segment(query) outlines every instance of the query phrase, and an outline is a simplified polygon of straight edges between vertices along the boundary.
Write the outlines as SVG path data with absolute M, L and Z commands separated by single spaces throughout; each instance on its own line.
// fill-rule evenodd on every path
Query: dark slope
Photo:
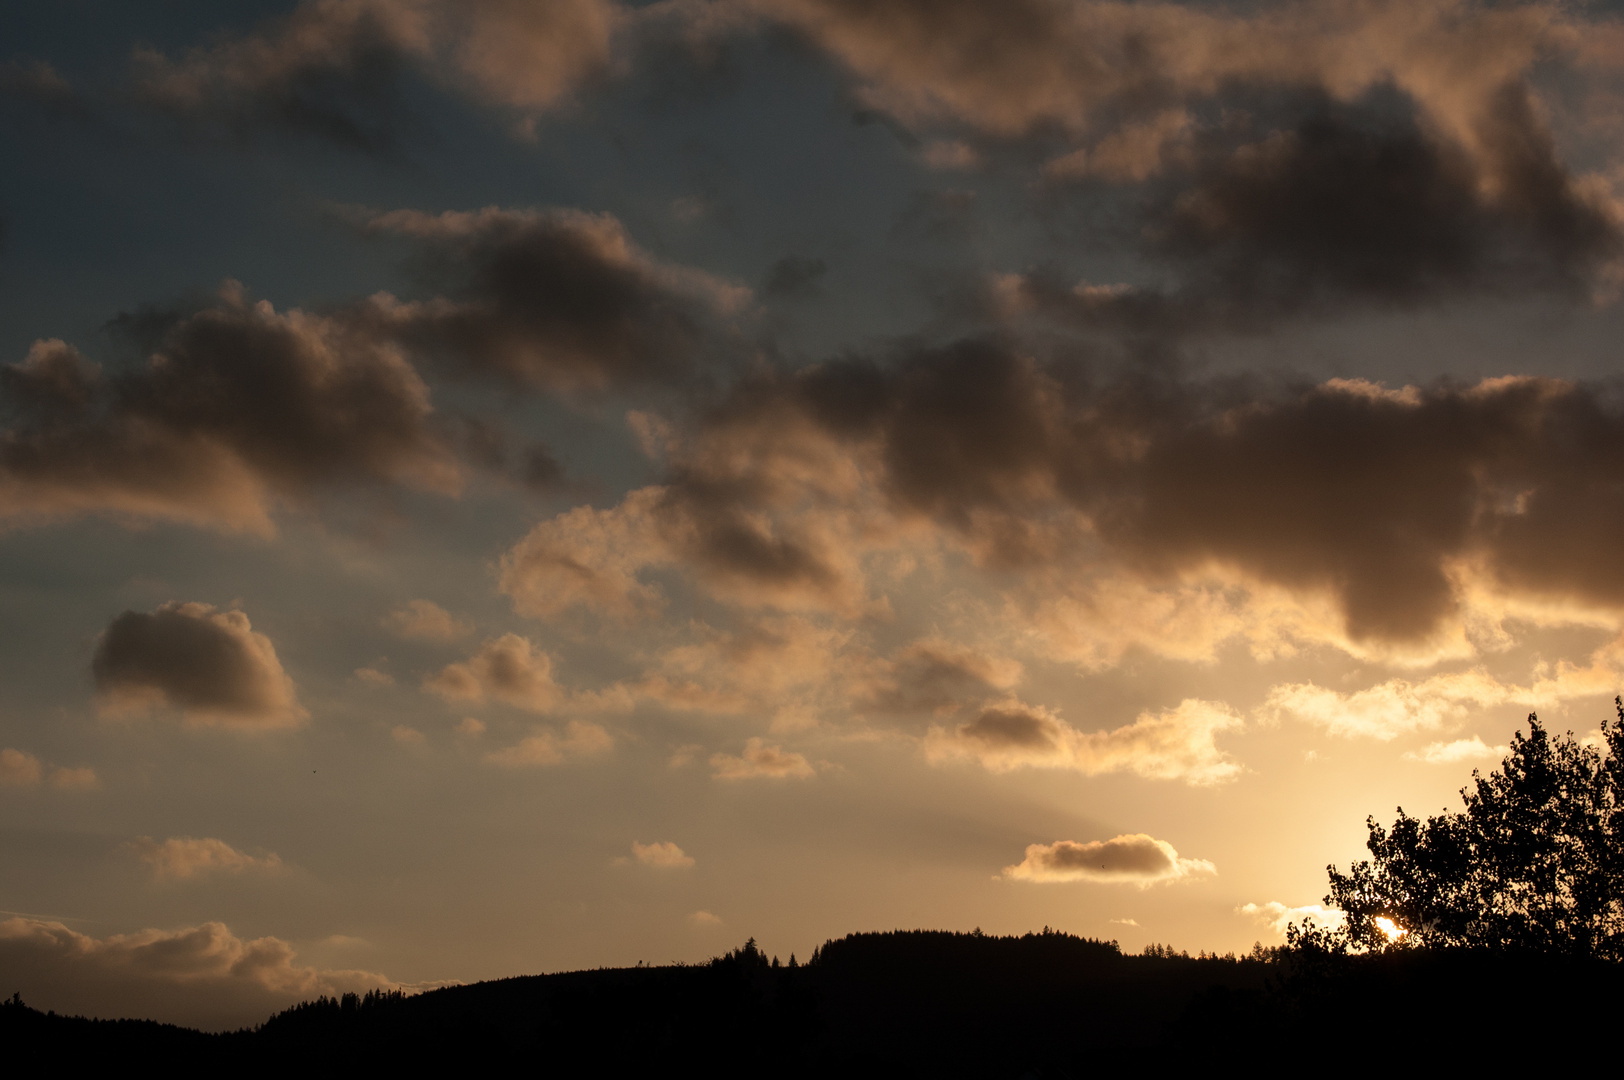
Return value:
M 307 1003 L 277 1015 L 255 1030 L 213 1037 L 152 1024 L 96 1022 L 46 1016 L 16 1005 L 0 1010 L 0 1039 L 14 1052 L 48 1054 L 51 1062 L 116 1055 L 125 1062 L 147 1057 L 249 1070 L 303 1068 L 512 1069 L 532 1075 L 642 1075 L 688 1068 L 714 1076 L 1083 1076 L 1111 1067 L 1163 1073 L 1223 1061 L 1275 1070 L 1353 1071 L 1380 1062 L 1381 1071 L 1485 1060 L 1509 1067 L 1529 1056 L 1547 1066 L 1577 1052 L 1585 1041 L 1537 1036 L 1554 1020 L 1605 1031 L 1624 1003 L 1618 967 L 1541 957 L 1439 952 L 1356 958 L 1317 968 L 1277 953 L 1241 959 L 1122 955 L 1114 945 L 1050 933 L 1005 938 L 930 932 L 853 935 L 825 945 L 808 966 L 776 966 L 751 945 L 704 965 L 590 971 L 497 980 L 406 997 L 382 995 Z

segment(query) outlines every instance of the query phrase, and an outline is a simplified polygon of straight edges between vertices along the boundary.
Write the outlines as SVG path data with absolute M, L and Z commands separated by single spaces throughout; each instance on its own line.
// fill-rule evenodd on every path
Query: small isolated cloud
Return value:
M 398 743 L 404 746 L 419 747 L 425 744 L 426 736 L 424 732 L 406 725 L 396 725 L 391 730 L 391 737 Z
M 305 723 L 309 714 L 298 704 L 292 679 L 284 672 L 269 638 L 252 630 L 248 616 L 240 611 L 218 611 L 208 604 L 170 602 L 149 614 L 127 611 L 115 618 L 98 641 L 92 661 L 98 707 L 106 715 L 142 714 L 158 708 L 176 709 L 189 725 L 260 729 L 290 728 Z
M 42 764 L 35 755 L 11 748 L 0 749 L 0 785 L 11 786 L 33 786 L 39 784 L 42 774 Z
M 1483 742 L 1479 736 L 1474 735 L 1469 739 L 1463 739 L 1450 742 L 1433 742 L 1418 751 L 1409 751 L 1402 755 L 1403 759 L 1433 764 L 1452 764 L 1467 761 L 1504 758 L 1511 752 L 1507 745 L 1491 746 Z
M 0 749 L 0 786 L 23 787 L 36 787 L 44 780 L 52 787 L 62 790 L 92 790 L 100 785 L 95 771 L 88 767 L 73 768 L 54 766 L 48 769 L 37 756 L 12 748 Z
M 488 763 L 504 767 L 515 768 L 558 765 L 569 759 L 603 754 L 613 748 L 613 739 L 605 729 L 596 724 L 577 720 L 569 723 L 562 737 L 553 732 L 541 732 L 521 740 L 518 744 L 488 753 L 483 758 Z
M 668 767 L 674 769 L 682 768 L 692 764 L 703 750 L 703 746 L 696 744 L 685 744 L 677 748 L 668 759 Z
M 667 841 L 644 844 L 633 841 L 631 848 L 634 858 L 643 865 L 663 869 L 686 869 L 695 865 L 695 860 L 684 852 L 676 843 Z
M 723 921 L 720 917 L 706 910 L 700 910 L 692 913 L 688 916 L 688 920 L 695 925 L 701 927 L 713 927 L 722 925 Z
M 356 679 L 367 685 L 379 688 L 393 686 L 395 681 L 391 675 L 374 667 L 363 667 L 355 669 L 353 673 Z
M 219 873 L 241 873 L 247 871 L 273 873 L 282 870 L 284 865 L 279 856 L 272 852 L 254 856 L 235 849 L 223 840 L 212 838 L 173 837 L 160 843 L 149 837 L 138 837 L 131 845 L 143 862 L 149 866 L 156 879 L 184 880 Z
M 477 736 L 483 734 L 487 728 L 485 722 L 473 717 L 464 717 L 455 725 L 454 729 L 458 734 L 466 736 Z
M 388 614 L 382 621 L 385 628 L 404 638 L 441 642 L 457 640 L 473 632 L 473 625 L 457 619 L 444 609 L 428 600 L 416 599 Z
M 1087 881 L 1105 883 L 1131 883 L 1143 886 L 1182 879 L 1197 874 L 1213 874 L 1217 871 L 1210 861 L 1181 858 L 1171 844 L 1144 834 L 1123 834 L 1109 840 L 1084 843 L 1062 840 L 1048 845 L 1038 844 L 1028 845 L 1022 863 L 1004 868 L 1003 875 L 1006 879 L 1039 882 Z
M 51 786 L 60 790 L 83 791 L 93 790 L 99 787 L 99 778 L 93 769 L 89 767 L 70 768 L 66 767 L 54 767 L 50 770 L 49 781 Z
M 1136 920 L 1131 918 L 1114 918 L 1108 921 L 1112 924 L 1135 927 L 1139 926 Z
M 1251 917 L 1259 922 L 1269 926 L 1278 934 L 1284 935 L 1288 925 L 1310 919 L 1320 928 L 1334 928 L 1342 924 L 1344 916 L 1341 911 L 1318 904 L 1313 904 L 1291 907 L 1277 901 L 1271 901 L 1264 904 L 1249 903 L 1236 909 L 1237 913 Z
M 543 713 L 552 708 L 560 696 L 559 688 L 552 678 L 552 658 L 520 635 L 510 633 L 485 643 L 468 661 L 451 664 L 424 681 L 424 689 L 449 702 L 479 702 L 491 698 L 528 711 Z
M 801 753 L 783 751 L 781 747 L 764 745 L 761 738 L 753 737 L 748 740 L 742 756 L 733 756 L 720 753 L 712 755 L 710 762 L 715 778 L 727 780 L 762 778 L 811 777 L 816 770 Z

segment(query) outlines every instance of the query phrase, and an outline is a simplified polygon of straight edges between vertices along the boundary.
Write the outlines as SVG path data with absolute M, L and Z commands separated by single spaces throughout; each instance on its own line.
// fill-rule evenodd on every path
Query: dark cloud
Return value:
M 9 99 L 34 105 L 52 117 L 73 117 L 82 118 L 89 115 L 89 107 L 82 94 L 48 62 L 40 60 L 11 60 L 0 64 L 0 100 Z
M 196 132 L 215 137 L 242 138 L 277 129 L 307 133 L 367 152 L 393 151 L 403 128 L 412 123 L 400 86 L 408 60 L 401 22 L 388 16 L 389 5 L 306 5 L 300 8 L 268 37 L 249 37 L 195 50 L 178 62 L 144 49 L 135 54 L 135 92 L 138 100 L 182 122 Z
M 412 237 L 420 246 L 414 263 L 424 278 L 445 294 L 433 300 L 403 303 L 389 299 L 375 299 L 370 314 L 383 331 L 445 358 L 458 371 L 495 376 L 521 388 L 575 391 L 670 380 L 692 373 L 704 349 L 720 340 L 719 322 L 749 301 L 749 291 L 694 269 L 661 263 L 637 248 L 614 217 L 567 210 L 529 211 L 488 209 L 474 213 L 427 214 L 400 210 L 371 218 L 368 229 Z
M 510 111 L 528 123 L 605 69 L 618 7 L 608 0 L 556 0 L 543 4 L 507 0 L 306 0 L 284 18 L 268 21 L 249 34 L 223 37 L 175 59 L 146 49 L 136 52 L 135 90 L 139 99 L 206 133 L 242 136 L 278 128 L 302 131 L 366 150 L 388 150 L 410 118 L 403 105 L 403 76 L 413 72 L 454 87 L 477 100 Z
M 1215 869 L 1209 861 L 1181 858 L 1171 844 L 1144 834 L 1125 834 L 1108 840 L 1083 843 L 1062 840 L 1048 845 L 1030 844 L 1021 863 L 1004 869 L 1004 877 L 1037 882 L 1089 881 L 1147 884 L 1178 879 L 1197 873 L 1214 873 Z
M 1170 176 L 1145 211 L 1142 249 L 1176 279 L 1172 286 L 1073 285 L 1043 272 L 1004 282 L 1017 302 L 1082 324 L 1143 330 L 1260 329 L 1284 317 L 1337 313 L 1353 306 L 1408 308 L 1472 293 L 1522 298 L 1533 293 L 1584 299 L 1602 283 L 1605 269 L 1624 253 L 1624 237 L 1612 207 L 1574 181 L 1557 157 L 1550 135 L 1534 112 L 1525 87 L 1510 83 L 1487 102 L 1469 147 L 1425 127 L 1412 101 L 1388 90 L 1345 105 L 1322 97 L 1299 119 L 1274 128 L 1255 119 L 1244 133 L 1214 133 L 1208 146 L 1191 154 L 1191 167 Z
M 1334 596 L 1354 640 L 1415 641 L 1427 636 L 1461 604 L 1460 564 L 1481 565 L 1505 588 L 1613 606 L 1624 604 L 1624 572 L 1613 548 L 1624 509 L 1624 405 L 1609 387 L 1541 378 L 1507 378 L 1466 385 L 1446 381 L 1395 391 L 1352 380 L 1302 386 L 1256 383 L 1206 384 L 1136 375 L 1093 382 L 1069 368 L 1047 366 L 994 342 L 978 341 L 910 354 L 887 366 L 845 360 L 746 387 L 714 413 L 659 498 L 668 520 L 689 521 L 687 560 L 758 583 L 797 578 L 812 588 L 850 588 L 851 572 L 808 515 L 785 515 L 783 507 L 815 506 L 825 477 L 804 462 L 856 454 L 878 466 L 870 476 L 895 514 L 934 522 L 959 537 L 986 566 L 1026 571 L 1101 558 L 1150 580 L 1172 580 L 1214 565 L 1299 592 Z
M 284 672 L 269 639 L 252 630 L 248 617 L 240 611 L 218 611 L 206 604 L 172 602 L 149 614 L 127 611 L 115 618 L 98 640 L 92 663 L 98 701 L 104 712 L 139 713 L 159 706 L 177 710 L 193 725 L 245 728 L 277 728 L 299 725 L 309 716 L 297 702 L 293 682 Z
M 150 326 L 158 345 L 145 363 L 131 370 L 104 373 L 60 341 L 37 342 L 25 360 L 0 371 L 0 389 L 10 424 L 0 435 L 0 481 L 6 516 L 14 519 L 96 512 L 187 521 L 230 529 L 269 530 L 269 509 L 276 500 L 302 500 L 324 485 L 395 482 L 452 494 L 460 485 L 460 469 L 433 421 L 428 389 L 398 349 L 341 320 L 294 310 L 279 314 L 264 302 L 252 303 L 232 284 L 215 305 Z
M 764 297 L 790 299 L 814 297 L 821 294 L 820 282 L 827 271 L 827 265 L 822 259 L 793 255 L 787 255 L 773 263 L 764 278 L 761 290 Z

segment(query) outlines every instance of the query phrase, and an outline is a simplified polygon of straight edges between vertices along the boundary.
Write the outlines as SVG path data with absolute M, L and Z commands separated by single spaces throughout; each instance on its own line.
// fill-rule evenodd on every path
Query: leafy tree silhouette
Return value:
M 1576 740 L 1571 732 L 1553 739 L 1531 713 L 1527 737 L 1518 732 L 1500 768 L 1461 791 L 1466 810 L 1419 820 L 1402 811 L 1389 830 L 1368 819 L 1370 860 L 1358 862 L 1345 874 L 1329 866 L 1330 892 L 1324 901 L 1346 913 L 1346 924 L 1336 932 L 1308 924 L 1292 928 L 1288 941 L 1297 953 L 1380 952 L 1418 947 L 1471 948 L 1624 960 L 1624 701 L 1614 698 L 1619 722 L 1601 725 L 1608 754 Z

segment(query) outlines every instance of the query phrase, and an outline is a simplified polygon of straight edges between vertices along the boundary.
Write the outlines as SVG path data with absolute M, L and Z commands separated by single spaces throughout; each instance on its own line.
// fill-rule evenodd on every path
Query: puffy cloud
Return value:
M 1344 914 L 1340 911 L 1317 904 L 1289 907 L 1278 901 L 1271 901 L 1264 904 L 1248 903 L 1236 909 L 1238 913 L 1247 915 L 1272 928 L 1276 933 L 1284 935 L 1288 926 L 1293 923 L 1311 922 L 1324 930 L 1340 926 L 1344 920 Z
M 471 737 L 482 735 L 486 731 L 487 727 L 485 723 L 473 717 L 464 717 L 455 725 L 454 729 L 458 734 Z
M 578 607 L 593 610 L 626 620 L 657 607 L 661 596 L 655 587 L 638 579 L 639 572 L 671 560 L 652 520 L 663 492 L 653 487 L 630 492 L 620 504 L 608 510 L 581 506 L 539 524 L 501 559 L 501 587 L 521 614 L 549 618 Z
M 633 841 L 631 848 L 634 857 L 640 864 L 661 869 L 686 869 L 695 865 L 695 860 L 674 843 L 668 841 L 645 844 Z
M 533 612 L 552 580 L 579 604 L 596 594 L 627 611 L 645 570 L 674 565 L 716 599 L 739 606 L 776 606 L 851 615 L 870 608 L 874 569 L 902 551 L 960 551 L 1038 625 L 1085 659 L 1114 662 L 1126 641 L 1200 660 L 1228 636 L 1247 636 L 1261 654 L 1289 652 L 1293 641 L 1327 642 L 1353 652 L 1470 655 L 1463 623 L 1515 614 L 1507 603 L 1558 605 L 1613 613 L 1624 607 L 1624 577 L 1606 553 L 1624 514 L 1624 414 L 1605 387 L 1550 378 L 1513 377 L 1392 389 L 1344 378 L 1309 387 L 1250 382 L 1205 384 L 1141 374 L 1100 381 L 1020 355 L 999 342 L 975 340 L 905 353 L 887 365 L 852 359 L 749 380 L 678 439 L 663 486 L 640 489 L 618 507 L 545 522 L 507 556 L 504 587 Z M 566 584 L 577 564 L 597 594 Z
M 0 785 L 24 787 L 38 785 L 43 774 L 43 768 L 39 758 L 32 754 L 12 748 L 0 749 Z
M 382 293 L 359 315 L 419 348 L 444 356 L 454 370 L 495 376 L 521 388 L 579 391 L 673 379 L 691 372 L 704 347 L 718 342 L 719 321 L 749 302 L 749 290 L 695 269 L 662 263 L 637 248 L 614 216 L 571 210 L 519 210 L 490 207 L 479 211 L 432 214 L 403 209 L 369 217 L 368 231 L 406 236 L 417 242 L 419 269 L 445 293 L 427 301 L 404 302 Z
M 160 843 L 149 837 L 140 837 L 131 844 L 137 854 L 151 869 L 155 878 L 181 880 L 221 873 L 241 873 L 247 871 L 274 873 L 283 870 L 283 863 L 278 855 L 271 853 L 255 856 L 237 850 L 222 840 L 210 838 L 172 837 Z
M 36 342 L 24 360 L 0 370 L 0 398 L 11 421 L 0 434 L 0 515 L 13 522 L 68 517 L 92 512 L 136 519 L 164 519 L 238 531 L 271 532 L 270 510 L 277 501 L 303 501 L 320 488 L 349 484 L 396 484 L 453 495 L 461 485 L 461 469 L 432 422 L 428 389 L 398 349 L 341 318 L 292 310 L 279 314 L 266 302 L 250 303 L 236 283 L 228 283 L 216 304 L 188 315 L 156 317 L 140 331 L 157 342 L 146 364 L 114 374 L 104 372 L 59 340 Z
M 918 641 L 902 649 L 894 658 L 876 664 L 872 673 L 859 680 L 853 694 L 859 706 L 879 713 L 898 715 L 931 714 L 942 716 L 953 713 L 969 701 L 984 699 L 991 693 L 1012 691 L 1024 675 L 1020 662 L 937 638 Z
M 816 770 L 801 753 L 783 750 L 780 746 L 767 746 L 759 736 L 748 739 L 742 755 L 738 756 L 716 753 L 710 759 L 712 774 L 716 779 L 733 780 L 762 778 L 779 779 L 792 777 L 801 778 L 813 776 Z
M 297 726 L 308 720 L 308 712 L 298 704 L 292 679 L 285 673 L 267 636 L 252 630 L 248 616 L 240 611 L 218 611 L 208 604 L 170 602 L 150 614 L 127 611 L 115 618 L 98 640 L 92 660 L 98 706 L 107 715 L 139 714 L 160 706 L 178 710 L 190 726 L 271 729 Z
M 572 719 L 568 724 L 562 737 L 552 732 L 541 732 L 525 738 L 515 745 L 487 753 L 484 758 L 487 763 L 510 768 L 546 766 L 560 764 L 569 759 L 607 753 L 613 746 L 613 737 L 600 725 Z
M 688 920 L 697 927 L 708 928 L 722 925 L 723 921 L 720 917 L 708 911 L 700 910 L 692 913 L 688 916 Z
M 405 725 L 395 725 L 390 732 L 391 736 L 398 744 L 408 747 L 422 747 L 426 742 L 426 735 L 421 730 Z
M 1371 737 L 1385 742 L 1408 732 L 1446 730 L 1457 725 L 1474 710 L 1508 703 L 1534 707 L 1581 697 L 1615 694 L 1621 673 L 1609 647 L 1598 651 L 1587 668 L 1567 663 L 1537 668 L 1528 687 L 1503 682 L 1479 668 L 1433 676 L 1417 683 L 1398 677 L 1361 691 L 1342 692 L 1307 683 L 1280 684 L 1272 688 L 1258 713 L 1273 720 L 1288 717 L 1322 727 L 1330 734 L 1346 737 Z M 1450 744 L 1452 754 L 1470 754 L 1471 741 Z M 1431 755 L 1447 752 L 1436 743 L 1424 753 Z M 1459 760 L 1429 755 L 1424 760 Z M 1477 740 L 1476 747 L 1487 753 L 1490 749 Z
M 77 791 L 87 791 L 99 788 L 100 780 L 94 769 L 89 767 L 71 767 L 53 766 L 50 771 L 48 781 L 51 786 L 60 790 Z
M 1192 154 L 1182 190 L 1168 202 L 1146 209 L 1146 253 L 1174 272 L 1177 287 L 1070 285 L 1042 272 L 998 281 L 998 295 L 1017 310 L 1026 306 L 1087 325 L 1163 331 L 1217 327 L 1252 329 L 1287 316 L 1325 312 L 1355 303 L 1408 307 L 1470 291 L 1522 296 L 1536 291 L 1583 297 L 1611 282 L 1624 240 L 1613 199 L 1600 185 L 1571 177 L 1561 164 L 1527 94 L 1509 86 L 1499 94 L 1481 122 L 1476 154 L 1457 144 L 1439 142 L 1420 117 L 1386 101 L 1310 105 L 1301 116 L 1253 132 L 1238 145 L 1210 146 Z
M 1181 858 L 1171 844 L 1144 834 L 1123 834 L 1109 840 L 1084 843 L 1063 840 L 1050 844 L 1032 844 L 1027 847 L 1022 863 L 1004 868 L 1003 875 L 1007 879 L 1040 882 L 1088 881 L 1106 883 L 1131 883 L 1143 886 L 1182 879 L 1197 874 L 1212 874 L 1217 872 L 1211 861 Z
M 996 772 L 1028 767 L 1071 769 L 1086 775 L 1128 771 L 1149 779 L 1178 779 L 1193 785 L 1211 785 L 1235 778 L 1242 768 L 1215 744 L 1216 734 L 1243 726 L 1238 714 L 1222 704 L 1190 699 L 1160 713 L 1143 712 L 1133 723 L 1113 729 L 1087 733 L 1076 730 L 1048 709 L 1012 700 L 987 704 L 974 719 L 951 730 L 934 727 L 923 743 L 930 761 L 973 760 Z
M 1492 746 L 1485 744 L 1479 736 L 1474 735 L 1470 738 L 1447 742 L 1433 742 L 1418 751 L 1405 752 L 1403 758 L 1433 764 L 1453 764 L 1465 761 L 1506 758 L 1510 752 L 1509 747 L 1505 745 Z
M 12 748 L 0 749 L 0 787 L 35 787 L 45 780 L 50 786 L 60 790 L 75 791 L 95 790 L 99 785 L 99 779 L 91 767 L 73 767 L 51 766 L 48 770 L 36 755 Z
M 523 637 L 510 633 L 486 642 L 469 661 L 449 664 L 437 674 L 425 680 L 423 687 L 450 702 L 479 702 L 491 698 L 531 712 L 547 712 L 559 701 L 561 691 L 552 678 L 552 658 Z
M 98 939 L 74 931 L 60 923 L 17 917 L 0 922 L 0 964 L 31 1006 L 65 1013 L 107 1017 L 140 1017 L 219 1030 L 260 1022 L 273 1011 L 314 996 L 397 987 L 384 976 L 365 971 L 323 970 L 297 964 L 292 946 L 273 936 L 244 941 L 218 921 L 172 931 L 150 929 Z
M 439 642 L 453 641 L 472 633 L 473 627 L 469 624 L 457 619 L 444 609 L 430 601 L 422 599 L 414 599 L 404 606 L 388 614 L 382 622 L 386 628 L 403 637 Z
M 387 149 L 400 126 L 399 71 L 411 66 L 478 99 L 530 119 L 554 106 L 608 65 L 618 6 L 608 0 L 555 0 L 544 5 L 508 0 L 305 0 L 289 16 L 264 24 L 255 33 L 225 39 L 174 60 L 147 49 L 137 52 L 138 90 L 147 101 L 178 116 L 235 136 L 266 127 L 295 128 L 369 149 Z
M 386 672 L 373 667 L 362 667 L 354 670 L 353 674 L 355 678 L 369 686 L 379 688 L 393 686 L 395 682 L 394 678 Z

